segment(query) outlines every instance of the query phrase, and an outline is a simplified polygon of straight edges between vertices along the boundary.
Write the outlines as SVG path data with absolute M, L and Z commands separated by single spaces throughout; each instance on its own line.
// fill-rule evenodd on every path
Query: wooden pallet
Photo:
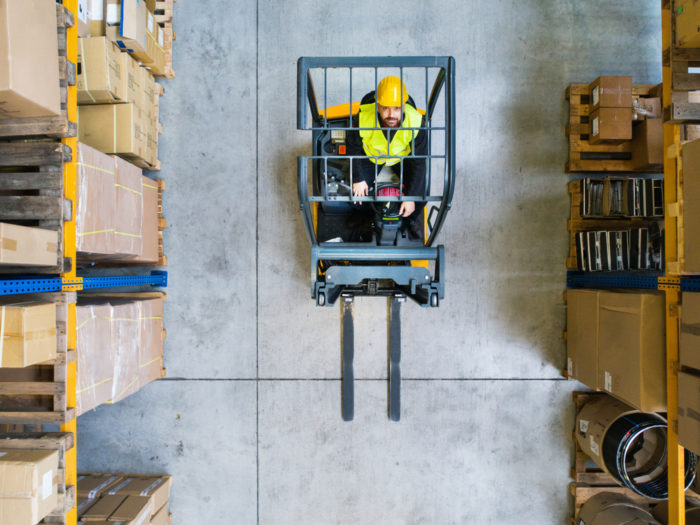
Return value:
M 174 6 L 174 2 L 177 0 L 156 0 L 155 5 L 154 15 L 155 19 L 158 24 L 162 25 L 166 23 L 172 23 Z
M 62 4 L 56 4 L 57 17 L 58 63 L 60 90 L 61 116 L 0 119 L 0 137 L 37 136 L 46 136 L 58 138 L 67 137 L 73 137 L 77 135 L 77 124 L 68 119 L 67 112 L 68 86 L 76 86 L 76 66 L 66 58 L 66 28 L 74 26 L 74 16 Z
M 645 168 L 640 170 L 633 167 L 631 157 L 631 141 L 616 145 L 601 144 L 595 145 L 589 144 L 588 139 L 590 130 L 589 117 L 590 109 L 588 89 L 588 84 L 572 84 L 566 90 L 566 98 L 569 102 L 569 123 L 566 129 L 566 133 L 569 139 L 569 160 L 566 165 L 566 172 L 602 171 L 607 172 L 642 172 L 646 173 L 657 172 L 663 172 L 662 168 L 653 169 Z M 650 85 L 633 85 L 632 96 L 645 97 L 656 94 L 656 86 Z
M 172 21 L 170 22 L 161 23 L 161 29 L 163 32 L 163 46 L 165 53 L 165 71 L 160 77 L 171 79 L 175 78 L 175 72 L 173 68 L 173 55 L 172 51 L 173 43 L 176 39 L 176 34 L 173 29 Z
M 649 510 L 651 505 L 655 504 L 656 502 L 635 493 L 630 489 L 622 486 L 593 462 L 581 449 L 576 438 L 576 431 L 572 433 L 575 450 L 575 459 L 571 471 L 571 477 L 575 480 L 568 486 L 574 501 L 574 511 L 571 521 L 572 525 L 575 525 L 575 518 L 583 505 L 592 497 L 605 492 L 610 492 L 624 495 L 643 508 Z M 586 403 L 594 398 L 607 395 L 601 392 L 573 392 L 573 398 L 577 414 Z
M 40 523 L 66 524 L 65 517 L 66 513 L 75 506 L 76 496 L 76 489 L 74 485 L 66 485 L 65 452 L 74 447 L 74 435 L 70 433 L 46 432 L 33 432 L 29 433 L 8 433 L 0 434 L 0 448 L 4 449 L 41 450 L 58 450 L 58 505 L 54 512 L 45 517 Z
M 576 239 L 576 234 L 585 231 L 610 230 L 624 230 L 634 228 L 640 228 L 649 227 L 656 222 L 657 224 L 662 218 L 656 219 L 634 218 L 618 218 L 614 217 L 606 218 L 582 218 L 580 213 L 582 197 L 580 180 L 569 181 L 567 187 L 570 198 L 570 218 L 567 223 L 567 227 L 569 232 L 569 252 L 566 262 L 566 268 L 570 270 L 578 270 L 578 265 Z
M 67 364 L 76 361 L 76 351 L 67 347 L 67 329 L 68 305 L 76 302 L 76 292 L 57 292 L 55 293 L 38 293 L 27 296 L 16 296 L 18 302 L 22 300 L 33 300 L 50 301 L 56 303 L 57 345 L 57 356 L 54 361 L 22 368 L 0 368 L 0 424 L 65 424 L 75 419 L 75 408 L 67 406 Z
M 47 273 L 54 274 L 69 271 L 72 265 L 72 259 L 63 257 L 63 223 L 72 219 L 72 201 L 64 197 L 63 178 L 63 164 L 71 161 L 72 154 L 69 147 L 59 142 L 0 142 L 0 221 L 29 226 L 35 226 L 56 231 L 58 235 L 56 262 L 55 266 L 12 266 L 0 265 L 0 273 Z
M 122 260 L 104 261 L 94 261 L 90 258 L 89 263 L 91 267 L 102 268 L 129 267 L 156 267 L 167 266 L 168 262 L 164 252 L 164 230 L 167 226 L 167 221 L 163 215 L 163 192 L 166 187 L 165 181 L 160 179 L 151 179 L 158 187 L 158 242 L 158 262 L 155 264 L 149 264 L 138 262 L 131 262 L 127 259 Z

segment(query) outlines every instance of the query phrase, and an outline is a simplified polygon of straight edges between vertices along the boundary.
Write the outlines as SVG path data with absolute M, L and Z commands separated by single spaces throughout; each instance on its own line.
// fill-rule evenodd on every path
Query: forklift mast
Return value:
M 445 249 L 435 242 L 450 209 L 455 186 L 455 62 L 453 57 L 301 57 L 298 61 L 297 94 L 297 129 L 312 131 L 312 155 L 298 157 L 298 198 L 306 230 L 311 243 L 311 295 L 318 306 L 332 306 L 341 298 L 342 412 L 344 420 L 353 420 L 353 300 L 355 296 L 383 296 L 389 301 L 389 416 L 393 421 L 400 418 L 400 304 L 409 298 L 425 307 L 437 307 L 444 296 Z M 402 101 L 405 88 L 411 96 L 408 101 L 424 116 L 420 127 L 407 127 L 402 115 L 400 129 L 411 132 L 411 151 L 406 155 L 358 155 L 348 154 L 345 141 L 350 133 L 380 129 L 386 134 L 398 129 L 383 128 L 377 118 L 373 128 L 359 127 L 358 113 L 363 95 L 375 93 L 380 80 L 388 74 L 401 79 Z M 379 217 L 359 236 L 348 229 L 361 207 L 377 210 L 406 201 L 414 201 L 420 210 L 421 235 L 417 237 L 397 227 L 396 220 Z M 367 160 L 374 166 L 374 181 L 368 196 L 358 197 L 352 194 L 352 175 L 355 164 Z M 403 195 L 405 162 L 425 162 L 425 183 L 418 195 Z M 387 170 L 381 171 L 384 164 L 393 166 L 395 191 L 382 193 Z M 427 154 L 415 154 L 415 138 L 421 132 L 427 140 Z

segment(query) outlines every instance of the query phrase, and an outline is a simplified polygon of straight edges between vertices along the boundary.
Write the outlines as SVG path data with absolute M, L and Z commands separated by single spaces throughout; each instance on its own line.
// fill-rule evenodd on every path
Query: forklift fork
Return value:
M 353 294 L 343 294 L 341 304 L 341 405 L 342 417 L 344 421 L 352 421 L 354 417 L 354 370 L 353 366 L 354 354 L 354 337 Z M 388 397 L 389 419 L 393 421 L 400 421 L 401 373 L 400 369 L 401 349 L 401 338 L 400 305 L 406 300 L 406 296 L 402 294 L 395 294 L 389 297 L 388 358 L 389 373 L 388 386 Z

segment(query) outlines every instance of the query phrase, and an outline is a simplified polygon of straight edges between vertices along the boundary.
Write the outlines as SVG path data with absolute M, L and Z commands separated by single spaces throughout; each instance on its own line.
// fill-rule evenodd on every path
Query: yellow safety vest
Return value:
M 363 149 L 368 156 L 382 156 L 390 155 L 396 158 L 370 158 L 371 161 L 381 165 L 385 164 L 389 166 L 396 164 L 400 161 L 399 156 L 407 156 L 411 151 L 411 145 L 414 131 L 409 129 L 401 129 L 393 133 L 391 144 L 387 145 L 387 139 L 382 129 L 366 129 L 359 132 L 363 142 Z M 381 126 L 375 103 L 360 105 L 359 116 L 359 128 L 372 128 Z M 406 128 L 417 128 L 421 126 L 423 116 L 414 108 L 406 103 L 404 107 L 404 117 L 401 127 Z

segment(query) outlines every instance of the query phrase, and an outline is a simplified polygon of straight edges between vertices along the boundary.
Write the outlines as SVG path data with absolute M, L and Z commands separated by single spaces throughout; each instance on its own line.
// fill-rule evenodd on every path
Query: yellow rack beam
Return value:
M 664 166 L 665 234 L 665 266 L 668 276 L 659 285 L 659 289 L 664 289 L 666 298 L 666 351 L 667 375 L 668 449 L 669 525 L 685 525 L 685 481 L 684 450 L 678 443 L 678 346 L 679 334 L 678 307 L 680 300 L 680 275 L 668 275 L 669 261 L 677 261 L 677 243 L 676 218 L 668 215 L 668 205 L 677 202 L 677 185 L 676 158 L 665 155 Z M 670 50 L 672 45 L 672 2 L 662 0 L 662 51 Z M 678 125 L 664 124 L 664 151 L 668 152 L 671 147 L 680 145 L 680 129 Z M 671 63 L 663 64 L 663 106 L 668 107 L 671 103 Z
M 77 150 L 77 137 L 63 138 L 62 143 L 67 145 L 71 148 L 72 156 L 71 162 L 64 163 L 63 167 L 64 189 L 64 197 L 73 201 L 71 220 L 63 223 L 63 255 L 72 261 L 71 270 L 60 275 L 74 284 L 69 289 L 83 288 L 76 277 L 76 211 L 77 183 L 75 157 Z M 72 485 L 77 486 L 77 421 L 76 419 L 61 426 L 61 431 L 73 433 L 74 439 L 74 446 L 65 453 L 66 485 Z M 63 5 L 74 15 L 74 26 L 67 28 L 66 49 L 68 61 L 77 64 L 78 44 L 78 0 L 62 0 Z M 77 386 L 76 373 L 76 361 L 67 365 L 67 376 L 66 383 L 68 407 L 75 407 Z M 69 349 L 76 349 L 76 304 L 68 304 L 67 331 L 67 343 Z M 77 86 L 68 86 L 67 111 L 68 121 L 77 122 Z M 75 505 L 65 516 L 66 525 L 77 525 L 77 509 Z

